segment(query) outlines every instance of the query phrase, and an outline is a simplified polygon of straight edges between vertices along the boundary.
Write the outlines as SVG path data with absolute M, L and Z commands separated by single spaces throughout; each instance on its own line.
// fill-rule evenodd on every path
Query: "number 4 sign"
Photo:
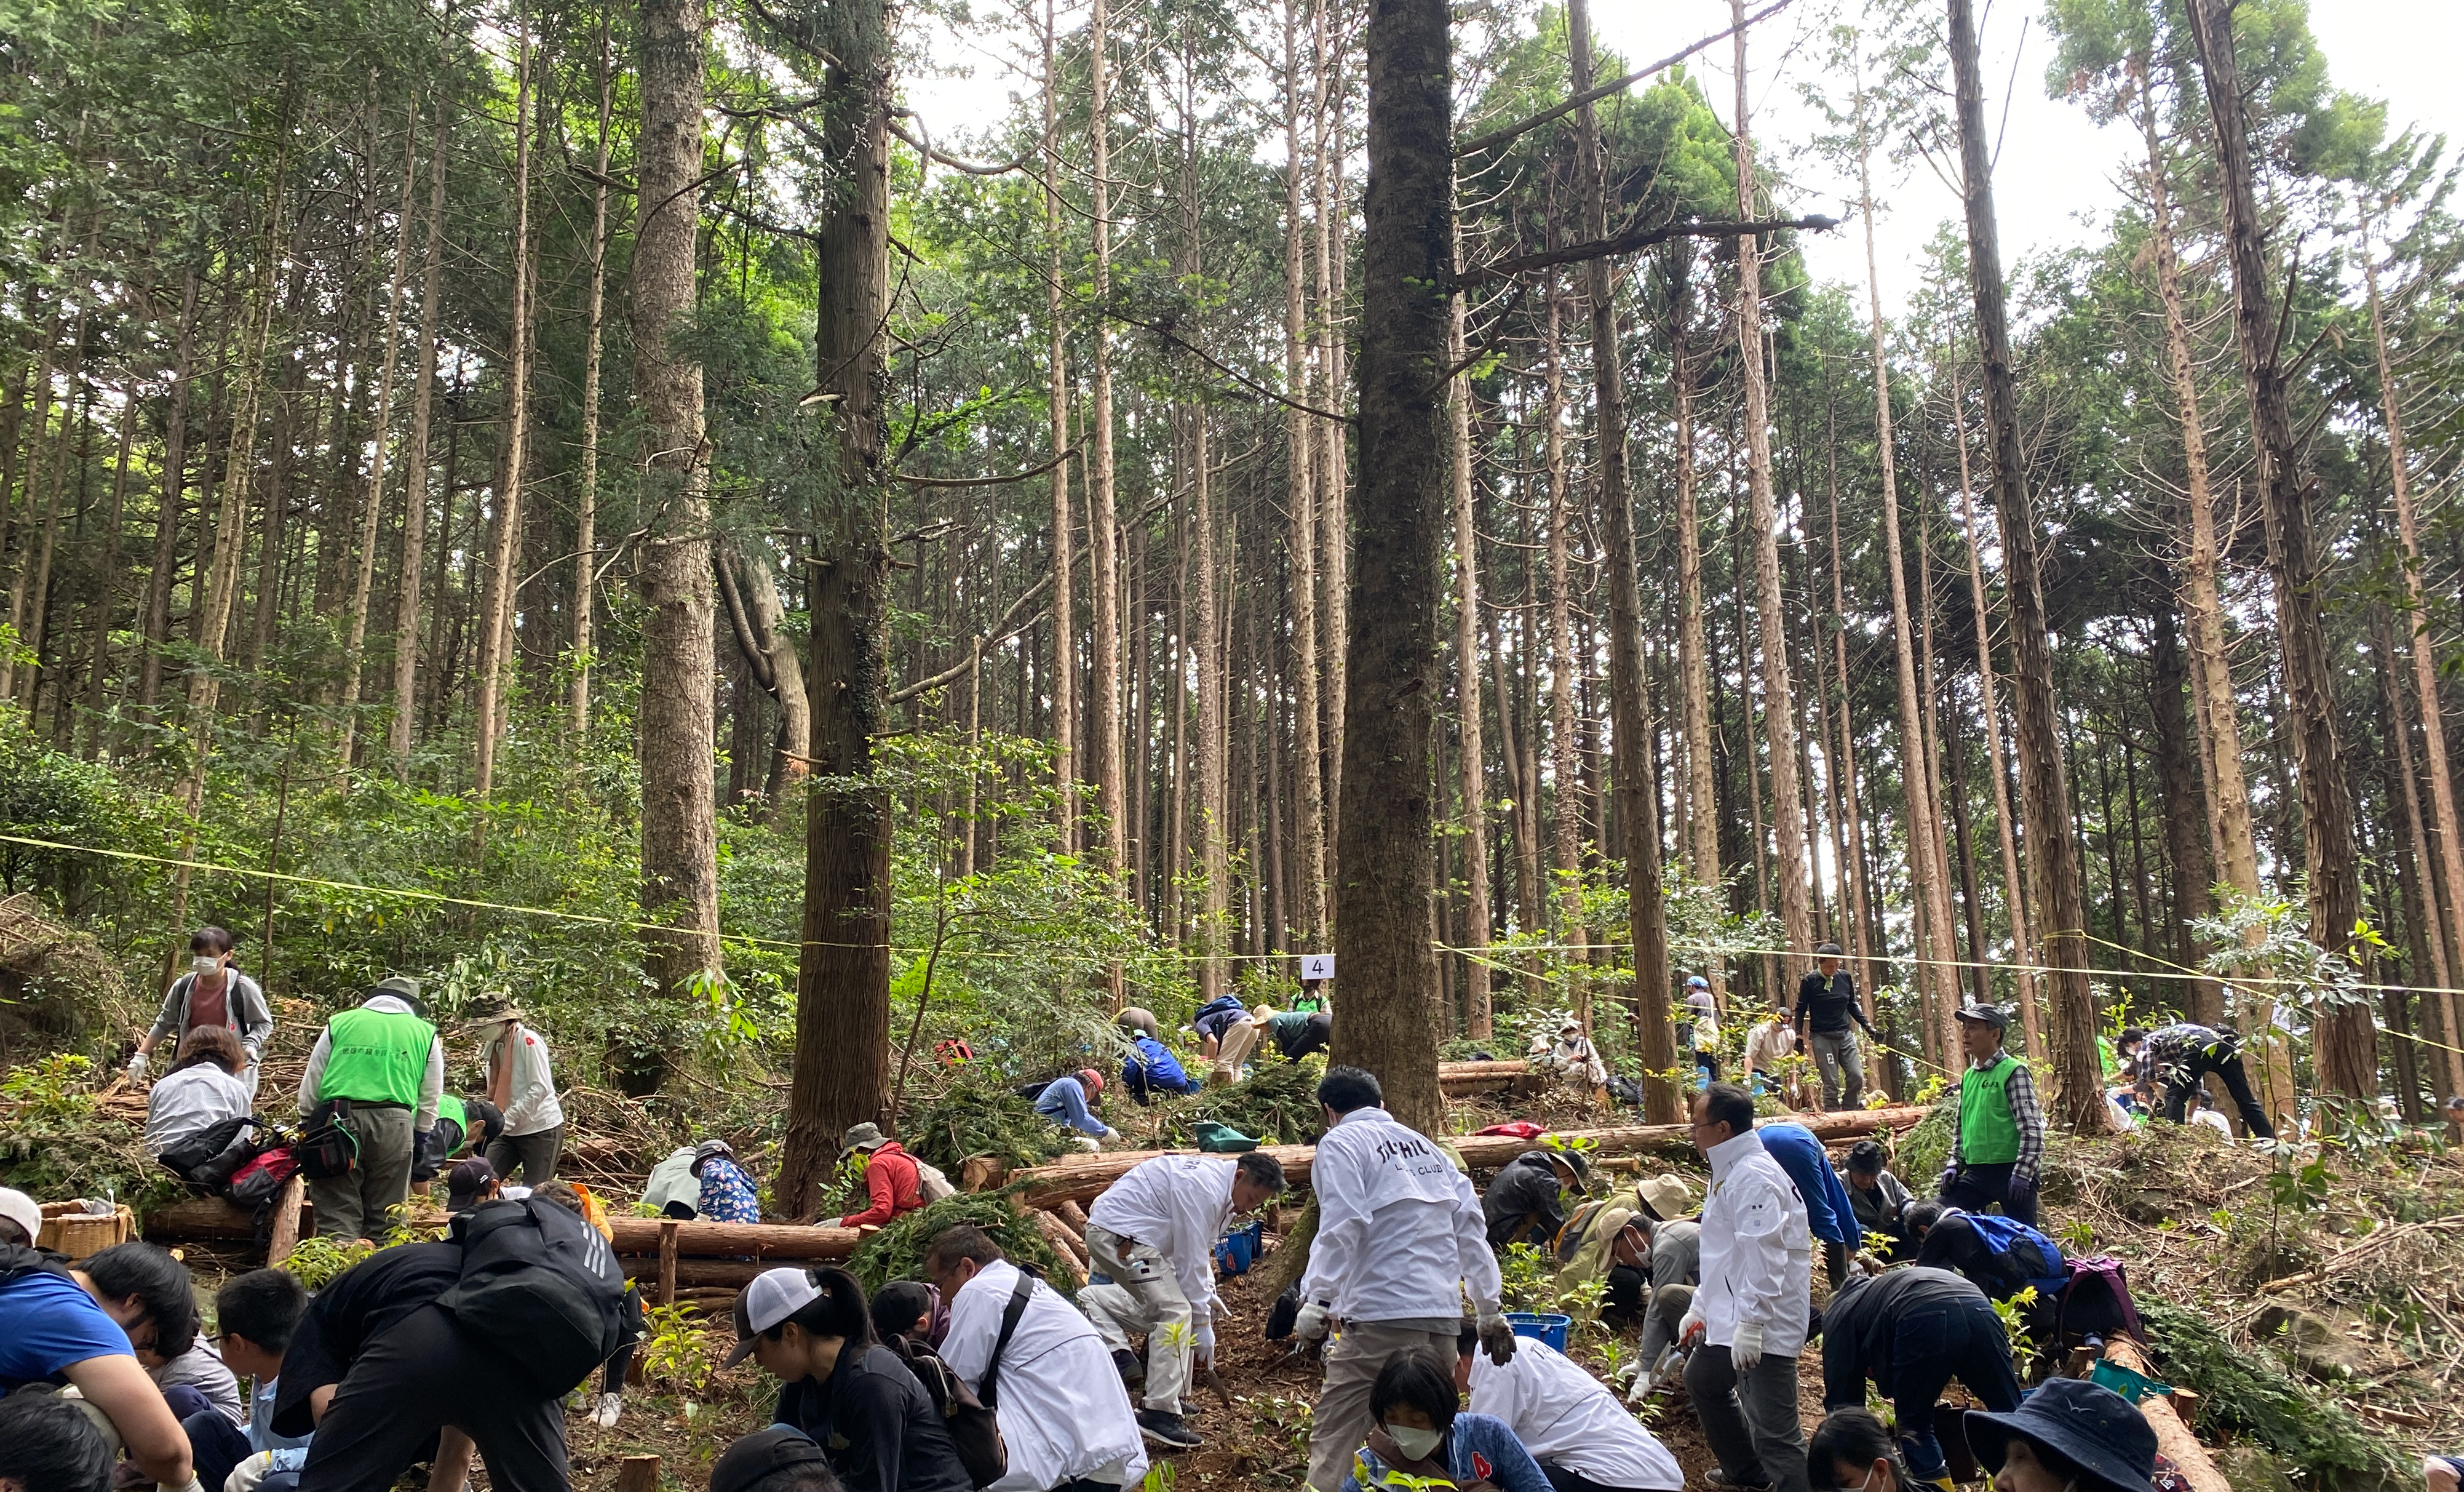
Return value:
M 1334 955 L 1328 953 L 1308 953 L 1300 956 L 1300 978 L 1305 982 L 1332 980 L 1334 974 Z

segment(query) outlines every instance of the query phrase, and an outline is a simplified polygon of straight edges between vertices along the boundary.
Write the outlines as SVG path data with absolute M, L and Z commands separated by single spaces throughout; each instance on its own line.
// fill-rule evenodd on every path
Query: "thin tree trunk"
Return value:
M 785 613 L 767 551 L 745 552 L 727 543 L 716 553 L 715 576 L 740 651 L 750 665 L 753 681 L 778 704 L 781 719 L 778 734 L 770 751 L 758 816 L 761 822 L 773 822 L 791 791 L 808 776 L 811 744 L 811 715 L 803 664 L 787 634 Z
M 1541 413 L 1547 467 L 1549 622 L 1551 788 L 1551 795 L 1554 917 L 1568 993 L 1577 1018 L 1588 1021 L 1590 1000 L 1584 949 L 1589 938 L 1582 918 L 1580 746 L 1573 691 L 1575 669 L 1571 599 L 1569 463 L 1563 434 L 1565 381 L 1561 326 L 1564 303 L 1554 270 L 1548 273 L 1545 393 Z
M 2079 1133 L 2102 1133 L 2109 1127 L 2096 1039 L 2099 1015 L 2087 982 L 2079 861 L 2057 724 L 2052 655 L 2037 559 L 2038 539 L 2025 480 L 1988 153 L 1981 74 L 1970 0 L 1948 0 L 1970 269 L 1982 366 L 1989 450 L 2004 558 L 2005 590 L 2013 637 L 2016 739 L 2027 835 L 2038 891 L 2033 902 L 2041 924 L 2050 924 L 2046 949 L 2051 964 L 2053 1087 L 2051 1114 Z
M 2186 967 L 2199 968 L 2202 950 L 2189 924 L 2212 913 L 2207 840 L 2200 828 L 2209 815 L 2191 758 L 2190 726 L 2186 706 L 2188 677 L 2176 617 L 2169 606 L 2158 606 L 2152 618 L 2151 701 L 2164 809 L 2167 857 L 2172 868 L 2174 913 L 2173 960 Z M 2191 1019 L 2211 1026 L 2223 1018 L 2222 990 L 2214 981 L 2202 979 L 2189 986 Z
M 1472 394 L 1467 378 L 1460 374 L 1449 382 L 1447 408 L 1456 579 L 1456 700 L 1460 715 L 1459 776 L 1462 816 L 1466 834 L 1464 863 L 1465 904 L 1463 1008 L 1464 1035 L 1475 1042 L 1491 1039 L 1493 1028 L 1487 952 L 1489 935 L 1488 827 L 1480 653 L 1479 575 L 1470 407 Z M 1452 366 L 1461 366 L 1465 358 L 1463 300 L 1458 293 L 1450 301 L 1448 355 Z
M 188 412 L 193 378 L 193 352 L 199 296 L 197 275 L 192 265 L 183 271 L 181 317 L 172 365 L 157 514 L 147 587 L 141 613 L 142 652 L 136 706 L 142 718 L 152 722 L 161 686 L 163 645 L 167 639 L 169 606 L 176 564 L 178 528 L 185 499 Z M 6 502 L 6 484 L 0 484 L 0 505 Z M 227 339 L 229 321 L 223 323 Z
M 1080 842 L 1077 677 L 1078 633 L 1074 607 L 1073 531 L 1067 463 L 1069 399 L 1062 300 L 1061 201 L 1058 186 L 1061 168 L 1057 118 L 1056 19 L 1054 0 L 1046 0 L 1041 35 L 1045 229 L 1046 252 L 1047 391 L 1051 447 L 1055 463 L 1050 476 L 1052 572 L 1051 746 L 1057 793 L 1058 854 L 1075 855 Z
M 1874 993 L 1880 971 L 1877 960 L 1886 951 L 1870 928 L 1868 910 L 1871 901 L 1862 814 L 1854 746 L 1853 710 L 1850 692 L 1837 479 L 1831 483 L 1829 519 L 1836 677 L 1839 701 L 1839 774 L 1844 788 L 1849 903 L 1842 915 L 1854 933 L 1850 946 L 1857 957 L 1859 977 L 1856 982 L 1860 1002 L 1870 1021 L 1875 1018 Z M 1879 1067 L 1883 1090 L 1896 1097 L 1899 1091 L 1897 1057 L 1887 1057 Z
M 411 424 L 405 455 L 406 488 L 400 590 L 396 608 L 392 685 L 393 703 L 386 748 L 397 779 L 407 781 L 414 725 L 418 717 L 417 666 L 429 479 L 428 457 L 439 349 L 444 206 L 446 201 L 447 105 L 441 96 L 436 103 L 430 153 L 426 255 L 422 279 L 418 367 L 413 387 Z M 445 507 L 450 518 L 453 474 L 449 460 L 445 480 Z M 440 572 L 433 602 L 441 613 L 444 598 Z M 447 523 L 440 522 L 440 537 L 451 539 Z
M 1340 411 L 1348 384 L 1344 334 L 1343 157 L 1340 39 L 1330 24 L 1330 0 L 1317 0 L 1313 14 L 1316 207 L 1314 241 L 1318 312 L 1319 364 L 1328 411 Z M 1325 695 L 1327 724 L 1325 798 L 1326 822 L 1338 826 L 1337 854 L 1346 726 L 1348 565 L 1347 432 L 1342 422 L 1321 419 L 1312 423 L 1320 443 L 1317 535 L 1323 546 Z
M 636 569 L 643 604 L 640 708 L 642 910 L 648 969 L 665 1000 L 681 1004 L 698 978 L 719 969 L 713 768 L 715 746 L 711 688 L 715 648 L 702 367 L 670 344 L 695 306 L 698 182 L 704 168 L 703 75 L 708 19 L 700 0 L 640 0 L 638 210 L 631 275 L 635 396 L 642 414 L 643 511 L 658 515 Z M 630 1091 L 649 1091 L 671 1076 L 677 1054 L 663 1050 L 619 1075 Z M 850 981 L 832 991 L 850 1005 L 858 986 Z M 877 1043 L 839 1048 L 850 1052 L 881 1050 Z M 804 942 L 814 941 L 809 902 Z M 866 1062 L 847 1062 L 850 1075 L 869 1068 Z
M 530 219 L 530 169 L 535 140 L 530 119 L 533 56 L 526 33 L 517 35 L 517 98 L 515 123 L 515 211 L 508 369 L 506 386 L 507 420 L 502 457 L 502 479 L 495 498 L 495 530 L 489 562 L 491 606 L 483 607 L 477 685 L 475 794 L 484 801 L 492 791 L 499 732 L 499 717 L 515 616 L 518 542 L 526 471 L 532 306 Z
M 2282 329 L 2274 313 L 2230 11 L 2213 0 L 2189 0 L 2189 13 L 2215 133 L 2225 209 L 2227 257 L 2233 271 L 2236 334 L 2249 400 L 2300 801 L 2311 937 L 2323 948 L 2347 958 L 2366 980 L 2371 961 L 2367 946 L 2352 936 L 2364 909 L 2352 806 L 2335 722 L 2334 681 L 2323 633 L 2321 566 L 2313 552 L 2307 506 L 2315 483 L 2301 472 L 2280 356 Z M 2321 1086 L 2364 1103 L 2377 1091 L 2376 1027 L 2365 1000 L 2322 1000 L 2317 1013 L 2315 1060 Z
M 590 268 L 585 305 L 584 367 L 581 414 L 582 426 L 576 485 L 576 568 L 572 595 L 571 640 L 572 657 L 567 704 L 570 729 L 577 739 L 587 735 L 590 711 L 590 680 L 597 575 L 599 460 L 607 246 L 608 167 L 613 91 L 609 11 L 603 5 L 598 31 L 597 84 L 598 90 L 591 224 L 589 245 Z
M 1435 819 L 1429 764 L 1435 709 L 1447 441 L 1443 408 L 1453 249 L 1449 11 L 1444 0 L 1389 0 L 1372 10 L 1368 25 L 1368 156 L 1373 188 L 1367 198 L 1358 399 L 1362 467 L 1360 547 L 1350 580 L 1350 691 L 1345 695 L 1344 778 L 1378 787 L 1343 797 L 1335 924 L 1345 996 L 1332 1057 L 1379 1074 L 1388 1109 L 1406 1124 L 1434 1133 L 1443 1115 L 1437 1080 L 1438 1037 L 1428 996 L 1438 982 L 1428 934 Z
M 118 599 L 118 589 L 123 568 L 121 548 L 124 507 L 138 401 L 133 387 L 124 390 L 113 479 L 103 535 L 97 593 L 90 605 L 92 629 L 87 703 L 90 724 L 89 756 L 99 750 L 107 684 L 111 625 Z M 65 712 L 73 688 L 70 670 L 64 669 L 59 693 L 60 708 Z
M 1136 836 L 1129 813 L 1121 715 L 1122 619 L 1113 449 L 1113 391 L 1109 323 L 1098 316 L 1090 331 L 1090 453 L 1088 471 L 1089 517 L 1095 754 L 1099 812 L 1105 821 L 1104 868 L 1116 885 L 1124 882 L 1128 844 Z M 1092 58 L 1089 129 L 1093 250 L 1093 298 L 1098 306 L 1110 303 L 1111 266 L 1110 187 L 1110 26 L 1107 0 L 1093 0 L 1089 29 Z
M 1776 838 L 1777 899 L 1790 957 L 1803 957 L 1813 943 L 1805 876 L 1808 864 L 1806 835 L 1797 773 L 1793 696 L 1787 655 L 1771 441 L 1771 419 L 1764 364 L 1758 238 L 1749 233 L 1738 239 L 1738 336 L 1744 373 L 1746 445 L 1763 671 L 1765 729 L 1768 738 Z M 1751 218 L 1758 197 L 1749 124 L 1749 94 L 1744 0 L 1730 0 L 1735 28 L 1736 120 L 1733 136 L 1740 216 Z
M 1691 276 L 1696 257 L 1691 243 L 1681 239 L 1669 250 L 1669 374 L 1674 411 L 1675 518 L 1678 545 L 1678 658 L 1687 773 L 1686 835 L 1692 880 L 1706 888 L 1723 885 L 1710 697 L 1710 671 L 1704 621 L 1705 593 L 1693 407 L 1695 374 L 1690 357 Z M 1717 1009 L 1727 1009 L 1726 961 L 1705 957 L 1704 964 Z
M 1322 948 L 1328 931 L 1325 768 L 1320 730 L 1316 475 L 1318 447 L 1313 418 L 1296 408 L 1286 412 L 1289 526 L 1287 554 L 1295 721 L 1296 846 L 1300 902 L 1298 933 L 1308 950 Z M 1311 390 L 1303 234 L 1304 190 L 1300 127 L 1301 111 L 1298 0 L 1287 0 L 1285 11 L 1286 119 L 1287 152 L 1285 260 L 1286 379 L 1296 399 L 1306 404 Z

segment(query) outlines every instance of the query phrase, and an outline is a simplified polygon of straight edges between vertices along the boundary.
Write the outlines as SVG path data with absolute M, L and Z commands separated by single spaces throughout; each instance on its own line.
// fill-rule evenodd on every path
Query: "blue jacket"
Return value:
M 1830 1242 L 1860 1243 L 1862 1232 L 1856 1218 L 1846 1188 L 1831 1166 L 1822 1143 L 1805 1126 L 1792 1122 L 1756 1126 L 1767 1150 L 1794 1182 L 1807 1208 L 1810 1231 L 1814 1236 Z
M 1133 1043 L 1136 1055 L 1124 1061 L 1121 1071 L 1124 1086 L 1137 1102 L 1146 1103 L 1152 1091 L 1186 1094 L 1200 1091 L 1201 1083 L 1189 1078 L 1171 1052 L 1155 1038 L 1141 1035 Z
M 1459 1484 L 1466 1485 L 1484 1479 L 1505 1492 L 1552 1492 L 1552 1484 L 1509 1426 L 1492 1415 L 1463 1412 L 1455 1416 L 1443 1446 L 1448 1475 Z M 1390 1468 L 1364 1446 L 1357 1451 L 1354 1466 L 1348 1473 L 1341 1492 L 1365 1492 L 1355 1473 L 1363 1464 L 1369 1469 L 1374 1484 L 1383 1485 Z

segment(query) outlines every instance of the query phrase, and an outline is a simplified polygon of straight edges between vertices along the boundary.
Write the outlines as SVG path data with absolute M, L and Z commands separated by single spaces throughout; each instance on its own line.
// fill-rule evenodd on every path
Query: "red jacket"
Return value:
M 891 1142 L 872 1151 L 864 1175 L 871 1205 L 862 1213 L 841 1218 L 840 1227 L 855 1227 L 886 1224 L 895 1217 L 921 1208 L 920 1178 L 915 1162 L 906 1154 L 897 1142 Z

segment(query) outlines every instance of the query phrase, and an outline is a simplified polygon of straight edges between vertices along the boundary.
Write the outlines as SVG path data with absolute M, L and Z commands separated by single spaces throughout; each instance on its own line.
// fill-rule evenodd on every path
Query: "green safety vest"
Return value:
M 469 1131 L 467 1114 L 461 1100 L 456 1096 L 449 1093 L 439 1095 L 436 1120 L 453 1124 L 459 1133 L 467 1136 Z
M 2017 1161 L 2020 1151 L 2020 1131 L 2008 1101 L 2007 1080 L 2011 1072 L 2019 1065 L 2019 1059 L 2006 1053 L 2000 1060 L 1988 1068 L 1969 1067 L 1961 1081 L 1959 1126 L 1962 1160 L 1969 1164 L 2004 1164 Z
M 435 1036 L 434 1027 L 415 1015 L 359 1008 L 340 1013 L 328 1024 L 329 1050 L 318 1095 L 319 1102 L 339 1098 L 368 1103 L 385 1102 L 416 1107 Z

